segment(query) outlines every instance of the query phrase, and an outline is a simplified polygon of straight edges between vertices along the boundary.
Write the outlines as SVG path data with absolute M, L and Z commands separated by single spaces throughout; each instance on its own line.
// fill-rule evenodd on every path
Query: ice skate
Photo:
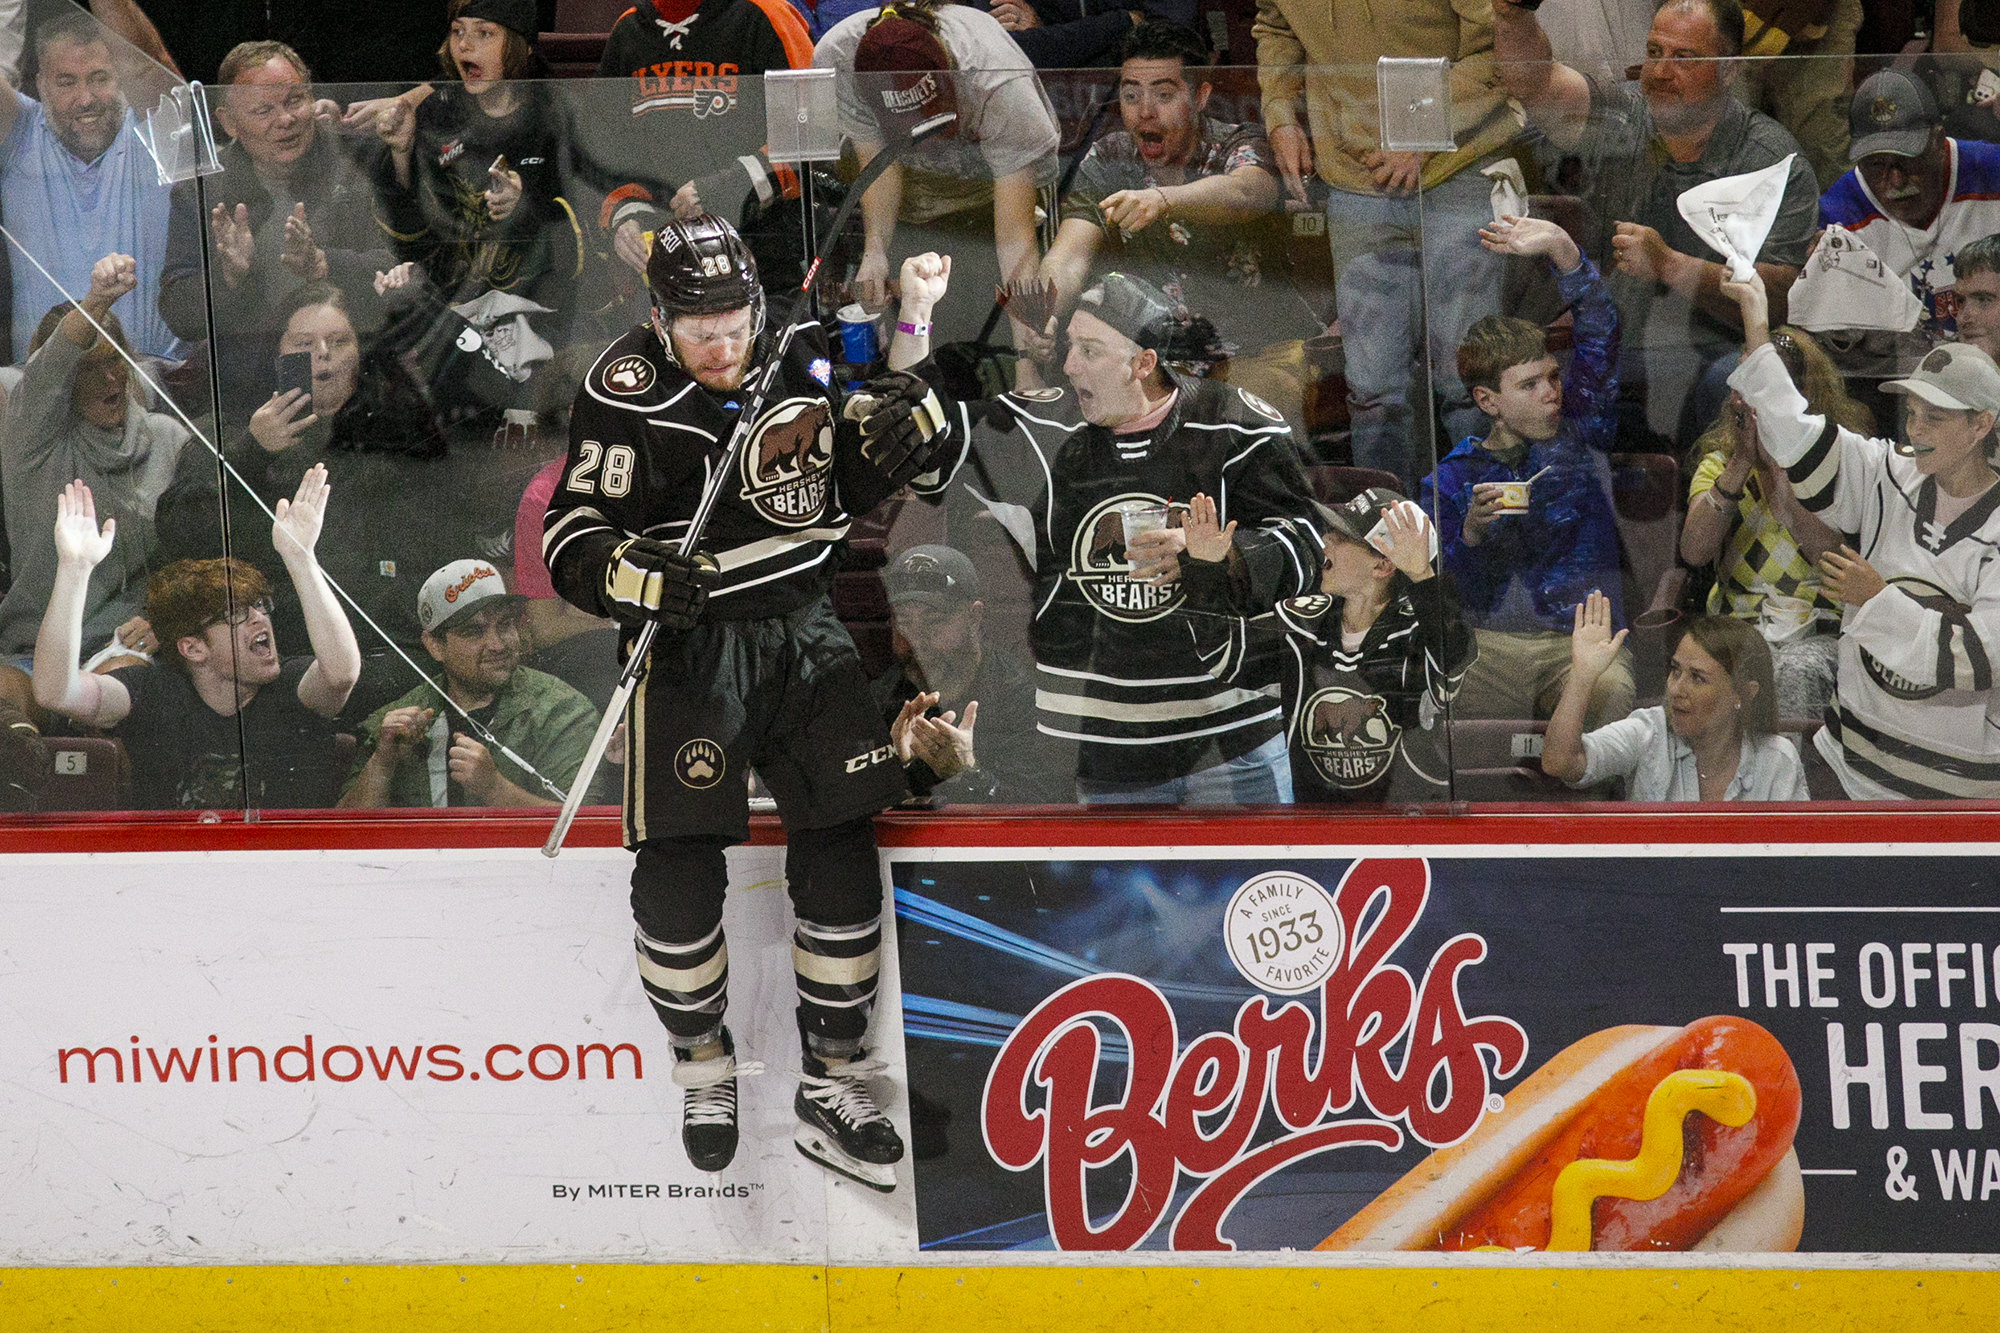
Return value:
M 856 1060 L 832 1069 L 813 1055 L 806 1052 L 794 1107 L 801 1123 L 795 1132 L 795 1143 L 802 1154 L 833 1171 L 870 1188 L 886 1193 L 896 1188 L 892 1164 L 902 1159 L 905 1147 L 893 1124 L 879 1110 L 864 1080 L 887 1070 L 880 1060 Z
M 697 1061 L 683 1047 L 674 1047 L 673 1081 L 683 1089 L 682 1139 L 689 1164 L 705 1172 L 721 1172 L 732 1162 L 738 1145 L 737 1076 L 762 1073 L 761 1062 L 740 1064 L 735 1060 L 733 1040 L 726 1026 L 721 1031 L 722 1055 Z

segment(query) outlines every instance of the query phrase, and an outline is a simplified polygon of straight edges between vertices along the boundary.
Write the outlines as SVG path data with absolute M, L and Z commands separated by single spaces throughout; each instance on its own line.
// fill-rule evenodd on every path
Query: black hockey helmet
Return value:
M 647 265 L 647 278 L 657 331 L 664 341 L 668 326 L 677 315 L 717 315 L 746 307 L 752 309 L 753 337 L 763 331 L 766 307 L 754 256 L 735 228 L 723 219 L 705 213 L 690 221 L 670 220 L 656 232 Z

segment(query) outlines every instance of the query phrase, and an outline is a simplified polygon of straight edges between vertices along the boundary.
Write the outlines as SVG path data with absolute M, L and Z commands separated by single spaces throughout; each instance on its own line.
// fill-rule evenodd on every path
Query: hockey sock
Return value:
M 835 927 L 800 921 L 794 936 L 793 955 L 802 1035 L 813 1053 L 829 1061 L 851 1058 L 860 1052 L 878 985 L 881 933 L 878 919 L 858 926 Z
M 727 1002 L 728 956 L 722 929 L 719 924 L 708 935 L 689 944 L 674 944 L 654 939 L 641 930 L 634 934 L 642 985 L 675 1045 L 693 1053 L 716 1041 Z

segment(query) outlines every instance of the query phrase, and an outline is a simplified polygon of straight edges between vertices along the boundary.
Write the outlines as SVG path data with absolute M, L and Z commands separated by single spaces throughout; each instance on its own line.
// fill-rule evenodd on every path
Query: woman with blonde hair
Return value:
M 1840 607 L 1821 589 L 1818 559 L 1841 546 L 1841 536 L 1800 504 L 1783 469 L 1775 464 L 1758 440 L 1755 418 L 1740 394 L 1732 391 L 1717 419 L 1692 447 L 1688 510 L 1680 540 L 1680 557 L 1691 566 L 1715 565 L 1715 580 L 1706 608 L 1710 615 L 1731 616 L 1760 626 L 1773 651 L 1778 712 L 1785 717 L 1819 717 L 1831 696 L 1837 671 Z M 1836 367 L 1810 334 L 1785 326 L 1771 336 L 1780 357 L 1817 415 L 1865 435 L 1873 432 L 1872 414 L 1847 394 Z

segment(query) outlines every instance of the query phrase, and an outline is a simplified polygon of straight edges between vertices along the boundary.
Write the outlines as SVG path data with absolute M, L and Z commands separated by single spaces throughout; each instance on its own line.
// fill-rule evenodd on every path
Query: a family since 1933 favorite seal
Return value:
M 1318 987 L 1333 970 L 1342 955 L 1342 925 L 1331 894 L 1313 879 L 1289 872 L 1273 872 L 1248 880 L 1232 895 L 1225 914 L 1224 940 L 1233 965 L 1251 984 L 1261 990 L 1286 995 L 1306 993 Z

